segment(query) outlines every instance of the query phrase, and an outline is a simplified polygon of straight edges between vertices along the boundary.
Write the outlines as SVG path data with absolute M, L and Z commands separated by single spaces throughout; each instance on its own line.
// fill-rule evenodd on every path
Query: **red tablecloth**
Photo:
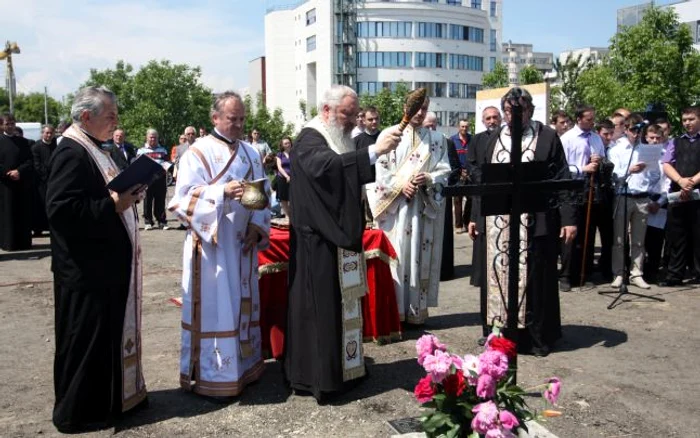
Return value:
M 396 254 L 389 240 L 381 230 L 366 230 L 363 236 L 363 243 L 367 265 L 368 294 L 362 299 L 363 317 L 364 322 L 363 333 L 365 341 L 375 340 L 381 342 L 387 342 L 401 338 L 401 329 L 395 293 L 389 265 L 392 259 L 396 259 Z M 259 284 L 261 307 L 261 316 L 260 321 L 263 351 L 276 358 L 282 357 L 284 347 L 284 339 L 287 315 L 287 273 L 289 257 L 289 230 L 272 228 L 270 238 L 270 245 L 267 250 L 259 252 Z

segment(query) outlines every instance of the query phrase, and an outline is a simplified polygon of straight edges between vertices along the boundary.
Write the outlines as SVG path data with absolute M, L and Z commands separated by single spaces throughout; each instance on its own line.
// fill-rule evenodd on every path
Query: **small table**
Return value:
M 362 298 L 363 322 L 363 336 L 365 341 L 389 342 L 401 339 L 401 328 L 394 286 L 389 265 L 397 256 L 390 242 L 382 230 L 368 229 L 363 233 L 363 244 L 367 267 L 368 293 Z M 289 229 L 272 228 L 270 235 L 270 248 L 258 252 L 259 272 L 259 287 L 261 308 L 260 321 L 263 351 L 271 357 L 278 359 L 284 354 L 284 340 L 287 316 L 287 274 L 289 258 Z

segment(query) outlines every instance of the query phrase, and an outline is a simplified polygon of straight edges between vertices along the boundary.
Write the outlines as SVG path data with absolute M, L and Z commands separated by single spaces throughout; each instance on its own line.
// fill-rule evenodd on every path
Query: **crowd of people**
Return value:
M 273 184 L 290 229 L 287 324 L 283 373 L 289 388 L 324 403 L 358 384 L 366 375 L 362 344 L 362 322 L 359 302 L 366 290 L 362 237 L 367 225 L 383 230 L 398 254 L 390 269 L 400 318 L 406 324 L 423 325 L 438 302 L 439 282 L 453 273 L 454 234 L 467 233 L 473 240 L 471 284 L 480 287 L 483 342 L 495 323 L 507 321 L 503 287 L 508 284 L 509 215 L 492 214 L 494 198 L 442 196 L 444 185 L 484 183 L 481 168 L 490 163 L 510 163 L 515 106 L 522 112 L 522 155 L 513 159 L 547 164 L 546 180 L 585 179 L 584 194 L 577 197 L 556 196 L 543 210 L 521 216 L 518 239 L 528 248 L 519 276 L 518 351 L 545 357 L 562 334 L 558 293 L 589 282 L 593 273 L 596 229 L 602 246 L 596 269 L 617 289 L 626 281 L 645 290 L 652 281 L 671 286 L 700 279 L 700 197 L 696 189 L 700 182 L 700 106 L 682 111 L 683 134 L 671 139 L 668 119 L 619 109 L 607 118 L 598 118 L 593 107 L 580 106 L 572 117 L 563 112 L 554 113 L 550 126 L 535 120 L 532 95 L 516 86 L 502 96 L 500 107 L 488 106 L 481 115 L 486 131 L 471 135 L 469 120 L 460 120 L 452 138 L 437 131 L 437 119 L 426 96 L 402 124 L 380 130 L 381 115 L 375 107 L 360 108 L 357 94 L 349 87 L 336 85 L 321 96 L 318 113 L 295 138 L 282 138 L 276 154 L 255 128 L 248 139 L 243 130 L 246 115 L 242 97 L 230 91 L 217 96 L 211 108 L 212 132 L 187 126 L 170 154 L 159 142 L 158 131 L 148 129 L 143 147 L 135 148 L 118 127 L 117 96 L 103 86 L 80 89 L 71 108 L 72 126 L 62 126 L 58 142 L 50 125 L 43 128 L 42 139 L 31 146 L 15 134 L 13 116 L 3 115 L 0 142 L 0 247 L 9 251 L 29 248 L 32 230 L 50 230 L 56 311 L 55 400 L 53 422 L 62 433 L 105 428 L 126 413 L 147 406 L 141 347 L 142 256 L 136 204 L 144 200 L 144 230 L 167 229 L 165 178 L 118 193 L 107 189 L 107 184 L 141 154 L 173 169 L 176 185 L 167 207 L 186 231 L 183 248 L 180 384 L 183 389 L 227 403 L 264 372 L 256 255 L 269 244 L 272 210 L 244 205 L 245 181 L 262 180 L 267 198 L 273 191 L 266 174 L 274 172 Z M 43 217 L 32 217 L 32 201 Z M 625 252 L 625 233 L 629 233 L 629 250 Z

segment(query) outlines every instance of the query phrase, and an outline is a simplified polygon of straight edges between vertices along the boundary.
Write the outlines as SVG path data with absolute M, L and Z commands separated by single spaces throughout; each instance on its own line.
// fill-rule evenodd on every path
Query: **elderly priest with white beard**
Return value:
M 335 85 L 325 92 L 319 106 L 319 116 L 310 121 L 300 133 L 291 152 L 291 169 L 295 177 L 290 183 L 291 213 L 288 322 L 284 366 L 285 375 L 292 389 L 299 393 L 310 393 L 321 403 L 353 386 L 366 374 L 362 351 L 362 315 L 360 299 L 366 291 L 365 262 L 363 256 L 362 238 L 365 222 L 362 206 L 362 186 L 372 181 L 372 169 L 377 157 L 396 149 L 401 133 L 396 127 L 380 141 L 366 149 L 356 150 L 350 135 L 359 109 L 357 94 L 347 86 Z

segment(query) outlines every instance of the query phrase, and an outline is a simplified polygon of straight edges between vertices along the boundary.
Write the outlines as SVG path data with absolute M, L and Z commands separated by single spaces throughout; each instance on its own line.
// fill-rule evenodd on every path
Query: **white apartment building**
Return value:
M 659 7 L 664 8 L 673 8 L 678 15 L 679 22 L 687 24 L 690 28 L 691 32 L 693 36 L 694 46 L 697 50 L 700 50 L 700 0 L 682 0 L 661 4 L 650 2 L 623 8 L 617 10 L 617 26 L 619 31 L 622 26 L 630 26 L 638 24 L 641 20 L 644 14 L 645 10 L 655 4 Z
M 305 0 L 292 6 L 269 9 L 265 19 L 266 96 L 268 107 L 281 107 L 285 118 L 300 128 L 305 120 L 299 106 L 300 101 L 306 102 L 308 108 L 317 105 L 320 94 L 334 83 L 344 83 L 353 87 L 361 94 L 374 94 L 384 88 L 392 88 L 402 81 L 410 88 L 426 87 L 431 97 L 431 110 L 435 111 L 442 126 L 455 126 L 462 117 L 474 117 L 476 92 L 480 87 L 483 74 L 493 68 L 500 55 L 502 0 Z
M 509 41 L 502 44 L 501 61 L 508 69 L 509 77 L 509 83 L 514 84 L 518 84 L 520 70 L 528 65 L 532 65 L 544 75 L 548 74 L 553 68 L 553 54 L 550 52 L 534 52 L 532 44 L 513 43 Z

